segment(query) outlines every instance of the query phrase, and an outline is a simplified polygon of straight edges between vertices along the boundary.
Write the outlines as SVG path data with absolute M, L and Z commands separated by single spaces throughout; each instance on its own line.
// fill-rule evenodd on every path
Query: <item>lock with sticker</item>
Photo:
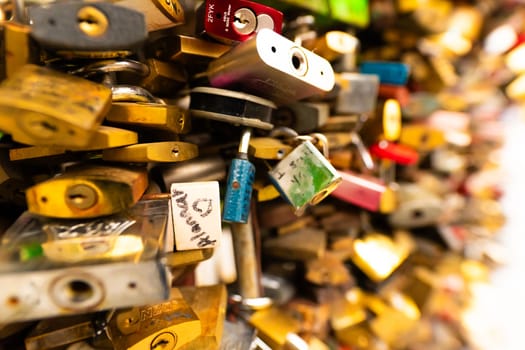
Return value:
M 302 214 L 308 205 L 314 205 L 319 203 L 333 191 L 334 191 L 342 180 L 340 175 L 327 159 L 328 147 L 326 139 L 322 134 L 313 134 L 313 136 L 308 137 L 302 142 L 275 166 L 268 173 L 270 179 L 282 195 L 293 207 L 298 215 Z M 315 141 L 321 141 L 323 148 L 323 154 L 318 150 L 310 140 Z

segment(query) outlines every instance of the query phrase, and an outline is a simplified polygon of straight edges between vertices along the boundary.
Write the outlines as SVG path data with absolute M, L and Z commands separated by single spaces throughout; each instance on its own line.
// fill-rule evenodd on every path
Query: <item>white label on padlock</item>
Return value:
M 217 181 L 211 181 L 208 182 L 173 183 L 170 190 L 171 196 L 171 204 L 176 250 L 188 250 L 215 247 L 219 245 L 222 230 L 221 225 L 219 185 Z

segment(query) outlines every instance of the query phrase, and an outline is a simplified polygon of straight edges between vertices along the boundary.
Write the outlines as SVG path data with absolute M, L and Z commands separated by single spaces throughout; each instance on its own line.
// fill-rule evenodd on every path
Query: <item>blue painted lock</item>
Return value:
M 398 62 L 376 61 L 363 61 L 360 67 L 360 72 L 364 74 L 373 74 L 378 75 L 381 84 L 404 85 L 407 83 L 409 75 L 410 69 L 409 65 Z
M 251 130 L 246 130 L 243 134 L 239 148 L 239 154 L 231 163 L 227 181 L 227 187 L 224 202 L 222 220 L 226 222 L 247 223 L 248 217 L 250 210 L 250 205 L 255 172 L 255 167 L 248 159 L 247 153 L 251 134 Z

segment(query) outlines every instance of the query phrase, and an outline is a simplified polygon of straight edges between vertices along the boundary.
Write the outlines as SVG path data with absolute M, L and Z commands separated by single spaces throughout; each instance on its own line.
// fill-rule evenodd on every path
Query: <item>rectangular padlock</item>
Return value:
M 414 244 L 412 239 L 408 233 L 397 232 L 393 238 L 379 233 L 367 233 L 365 236 L 354 241 L 354 254 L 351 258 L 353 263 L 370 278 L 373 282 L 380 282 L 386 279 L 406 260 L 414 248 Z
M 337 171 L 314 145 L 309 141 L 303 142 L 278 163 L 268 174 L 272 182 L 286 200 L 291 204 L 299 215 L 308 205 L 316 205 L 337 188 L 342 179 Z
M 73 316 L 48 319 L 41 320 L 24 340 L 26 350 L 55 349 L 64 346 L 95 337 L 99 333 L 103 333 L 106 322 L 106 317 L 105 313 L 100 313 L 96 314 L 78 315 Z
M 137 11 L 110 3 L 99 2 L 86 4 L 78 2 L 71 3 L 55 3 L 44 6 L 28 6 L 28 15 L 32 31 L 30 36 L 42 47 L 68 57 L 103 58 L 127 56 L 138 49 L 145 42 L 148 33 L 146 29 L 144 14 Z
M 114 102 L 106 116 L 106 120 L 109 122 L 131 126 L 138 128 L 150 128 L 170 131 L 179 134 L 184 134 L 189 132 L 191 128 L 191 121 L 188 111 L 173 105 L 166 105 L 150 103 Z
M 218 182 L 214 181 L 208 182 L 173 183 L 170 188 L 171 198 L 171 212 L 173 216 L 173 221 L 175 240 L 176 251 L 185 250 L 199 249 L 219 246 L 220 240 L 222 233 L 221 220 L 219 187 Z
M 252 191 L 255 174 L 255 167 L 248 159 L 249 144 L 251 136 L 251 130 L 247 129 L 243 133 L 239 146 L 239 151 L 237 157 L 232 160 L 228 175 L 226 192 L 224 200 L 222 220 L 226 222 L 247 223 L 250 207 Z
M 203 324 L 196 314 L 188 304 L 178 289 L 172 288 L 169 296 L 169 300 L 161 303 L 146 305 L 116 312 L 108 324 L 108 333 L 115 350 L 163 349 L 161 348 L 179 349 L 184 345 L 196 339 L 201 335 Z
M 120 0 L 114 4 L 121 6 L 137 11 L 144 14 L 147 32 L 151 32 L 159 30 L 166 29 L 185 23 L 185 13 L 184 8 L 180 0 L 171 0 L 167 1 L 157 0 Z
M 331 62 L 339 58 L 344 55 L 356 55 L 359 41 L 356 37 L 347 32 L 332 30 L 319 37 L 314 40 L 304 40 L 302 45 L 306 48 L 316 53 Z
M 258 335 L 271 349 L 280 350 L 292 348 L 298 350 L 297 343 L 304 345 L 298 349 L 306 349 L 309 347 L 304 340 L 298 339 L 297 333 L 300 329 L 300 323 L 292 317 L 276 307 L 271 307 L 271 308 L 258 311 L 250 316 L 249 323 L 258 330 Z
M 224 1 L 210 0 L 206 0 L 197 11 L 197 33 L 205 34 L 214 39 L 224 43 L 230 45 L 247 40 L 253 36 L 261 29 L 266 28 L 274 31 L 280 34 L 283 24 L 283 13 L 271 7 L 260 4 L 256 2 L 245 0 L 230 0 Z
M 370 113 L 374 111 L 376 106 L 379 86 L 379 78 L 375 75 L 371 74 L 349 73 L 341 73 L 336 75 L 336 82 L 340 88 L 335 105 L 334 110 L 336 115 Z
M 379 76 L 379 80 L 381 84 L 404 85 L 407 83 L 410 71 L 410 67 L 408 65 L 398 62 L 376 61 L 363 61 L 360 66 L 360 72 L 364 74 L 373 74 Z
M 371 211 L 386 213 L 392 212 L 395 208 L 396 202 L 395 192 L 381 181 L 380 179 L 360 174 L 357 174 L 351 171 L 339 171 L 342 178 L 342 182 L 335 191 L 332 192 L 332 196 L 344 201 Z
M 108 261 L 146 259 L 152 259 L 161 251 L 173 251 L 173 244 L 168 247 L 165 235 L 168 207 L 167 200 L 145 200 L 137 203 L 133 208 L 121 213 L 92 219 L 71 219 L 67 221 L 59 219 L 50 219 L 34 215 L 27 212 L 21 216 L 4 235 L 2 243 L 6 248 L 16 251 L 18 255 L 17 259 L 30 265 L 34 261 L 38 261 L 44 258 L 57 264 L 74 263 L 93 261 Z M 24 234 L 22 240 L 17 236 Z
M 209 64 L 207 74 L 211 85 L 220 88 L 234 88 L 272 100 L 278 104 L 289 104 L 290 102 L 325 93 L 331 90 L 335 83 L 333 70 L 329 62 L 323 58 L 310 51 L 299 47 L 293 42 L 269 29 L 261 29 L 254 37 L 239 44 L 226 53 Z
M 96 129 L 101 123 L 111 104 L 111 90 L 103 85 L 52 70 L 48 68 L 31 65 L 26 65 L 15 74 L 0 85 L 0 118 L 2 130 L 12 136 L 15 141 L 31 145 L 49 145 L 81 147 L 86 146 L 94 135 Z
M 148 186 L 147 172 L 143 169 L 137 168 L 108 167 L 100 166 L 82 166 L 68 169 L 64 174 L 46 181 L 37 184 L 26 191 L 26 196 L 29 212 L 48 217 L 73 218 L 86 218 L 112 214 L 127 209 L 137 202 Z
M 176 35 L 159 38 L 148 44 L 148 51 L 152 53 L 152 56 L 162 60 L 171 61 L 182 64 L 199 66 L 208 64 L 212 60 L 221 56 L 230 50 L 231 46 L 223 44 L 211 42 L 207 40 L 202 39 L 185 35 Z
M 326 124 L 330 116 L 330 112 L 329 105 L 324 103 L 314 103 L 298 102 L 281 107 L 272 113 L 271 123 L 276 127 L 287 127 L 291 128 L 300 134 L 311 132 Z
M 198 149 L 196 145 L 186 142 L 173 141 L 171 142 L 168 141 L 164 142 L 142 143 L 134 145 L 119 148 L 103 150 L 102 159 L 106 161 L 125 162 L 135 162 L 139 163 L 144 162 L 179 162 L 192 159 L 198 156 Z
M 264 246 L 265 254 L 273 257 L 277 257 L 290 260 L 308 261 L 308 260 L 321 258 L 325 254 L 327 241 L 326 233 L 324 231 L 311 227 L 305 227 L 305 228 L 274 238 L 265 239 Z
M 158 302 L 166 299 L 171 281 L 166 267 L 159 259 L 159 253 L 164 247 L 167 212 L 167 200 L 157 201 L 142 201 L 125 213 L 95 219 L 73 220 L 43 219 L 25 212 L 3 235 L 0 247 L 0 254 L 8 258 L 0 269 L 0 281 L 4 287 L 0 292 L 0 322 L 8 322 L 82 313 Z

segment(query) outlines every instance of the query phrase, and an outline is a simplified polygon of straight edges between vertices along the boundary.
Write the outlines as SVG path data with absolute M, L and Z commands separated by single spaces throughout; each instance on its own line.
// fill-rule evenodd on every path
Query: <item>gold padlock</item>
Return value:
M 446 141 L 444 132 L 438 129 L 423 125 L 424 124 L 411 124 L 403 126 L 399 142 L 418 150 L 420 152 L 428 152 L 445 145 Z
M 166 62 L 151 58 L 145 61 L 149 68 L 149 74 L 141 80 L 138 84 L 156 96 L 160 96 L 164 95 L 169 96 L 173 96 L 175 91 L 183 87 L 188 80 L 188 74 L 181 66 L 173 62 Z
M 190 131 L 191 126 L 190 121 L 189 112 L 173 105 L 166 105 L 150 103 L 117 102 L 112 104 L 111 108 L 106 116 L 106 120 L 110 122 L 132 126 L 150 128 L 170 131 L 179 134 L 184 134 Z
M 103 153 L 103 159 L 107 161 L 128 162 L 178 162 L 188 160 L 198 156 L 198 149 L 196 145 L 190 143 L 173 141 L 174 142 L 162 142 L 138 144 L 120 148 L 104 150 Z
M 202 331 L 200 337 L 181 347 L 181 350 L 196 350 L 205 349 L 214 350 L 220 348 L 226 311 L 227 295 L 227 291 L 224 285 L 212 285 L 214 286 L 196 287 L 182 287 L 179 289 L 185 300 L 198 317 L 202 326 Z
M 52 145 L 70 147 L 80 147 L 88 145 L 96 130 L 102 121 L 110 106 L 111 100 L 111 90 L 103 85 L 94 83 L 84 79 L 54 71 L 48 68 L 31 65 L 26 65 L 20 69 L 12 76 L 0 84 L 0 121 L 1 129 L 12 136 L 15 141 L 31 145 Z
M 304 261 L 321 257 L 324 253 L 326 249 L 326 232 L 310 227 L 306 227 L 297 231 L 280 236 L 276 238 L 272 238 L 265 241 L 264 248 L 267 253 L 272 256 L 296 260 L 304 260 Z
M 169 301 L 162 303 L 132 308 L 131 310 L 124 310 L 117 312 L 109 322 L 107 331 L 115 350 L 133 350 L 170 349 L 174 350 L 178 349 L 199 337 L 202 332 L 202 324 L 198 317 L 185 300 L 179 289 L 172 288 Z
M 269 137 L 257 137 L 250 139 L 250 144 L 248 153 L 256 158 L 268 160 L 280 160 L 285 156 L 292 151 L 293 147 L 290 145 L 284 143 L 277 139 Z
M 296 334 L 300 329 L 300 322 L 276 307 L 271 307 L 271 308 L 258 311 L 253 314 L 249 319 L 249 323 L 257 329 L 259 337 L 272 349 L 277 350 L 283 350 L 295 342 L 300 340 Z
M 146 189 L 148 184 L 147 173 L 145 169 L 138 169 L 98 166 L 79 166 L 67 170 L 64 174 L 38 184 L 26 190 L 26 195 L 28 210 L 32 213 L 48 217 L 69 218 L 86 218 L 112 214 L 130 207 L 137 202 Z
M 0 73 L 0 77 L 5 73 L 5 77 L 9 78 L 21 68 L 27 64 L 36 62 L 36 57 L 31 40 L 30 39 L 31 27 L 27 25 L 17 23 L 13 21 L 5 21 L 0 24 L 0 26 L 3 30 L 3 36 L 4 48 L 3 57 L 5 60 L 5 72 L 1 72 Z

